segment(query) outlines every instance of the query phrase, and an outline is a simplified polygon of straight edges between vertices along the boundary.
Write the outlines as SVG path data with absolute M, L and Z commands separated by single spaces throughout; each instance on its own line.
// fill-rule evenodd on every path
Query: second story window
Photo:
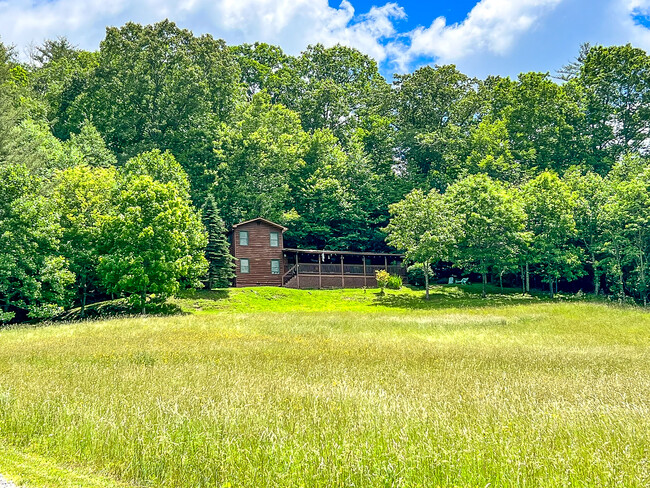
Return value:
M 279 233 L 277 232 L 270 232 L 270 246 L 273 247 L 279 247 Z
M 248 246 L 249 240 L 249 236 L 248 231 L 239 231 L 239 245 L 242 246 Z

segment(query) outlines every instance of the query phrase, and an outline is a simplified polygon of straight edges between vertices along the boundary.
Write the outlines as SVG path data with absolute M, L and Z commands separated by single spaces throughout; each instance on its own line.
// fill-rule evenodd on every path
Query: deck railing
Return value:
M 297 273 L 301 274 L 322 275 L 359 275 L 364 276 L 364 268 L 363 264 L 342 264 L 320 264 L 308 263 L 299 263 L 297 266 Z M 375 276 L 375 271 L 386 269 L 390 274 L 399 275 L 405 275 L 405 267 L 398 265 L 390 265 L 386 267 L 383 265 L 365 265 L 365 276 Z
M 283 276 L 282 279 L 282 284 L 283 286 L 287 284 L 296 274 L 297 272 L 295 264 L 294 266 L 291 266 Z

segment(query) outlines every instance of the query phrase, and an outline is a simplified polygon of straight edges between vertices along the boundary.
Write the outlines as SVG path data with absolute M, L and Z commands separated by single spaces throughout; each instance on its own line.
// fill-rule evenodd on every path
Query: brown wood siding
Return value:
M 257 286 L 282 286 L 282 277 L 285 272 L 283 254 L 283 240 L 282 229 L 268 224 L 262 221 L 255 221 L 235 227 L 232 232 L 231 241 L 231 253 L 236 259 L 236 287 Z M 250 273 L 240 273 L 240 258 L 249 259 Z M 248 246 L 240 246 L 239 241 L 239 231 L 248 231 Z M 271 273 L 271 262 L 274 258 L 280 261 L 280 274 L 275 275 Z M 277 232 L 279 236 L 278 247 L 270 247 L 270 232 Z

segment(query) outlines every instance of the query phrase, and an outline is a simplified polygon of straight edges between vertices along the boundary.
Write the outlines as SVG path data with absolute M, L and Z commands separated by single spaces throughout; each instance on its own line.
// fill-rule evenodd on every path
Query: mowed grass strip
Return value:
M 0 331 L 0 440 L 18 451 L 42 456 L 135 486 L 482 486 L 649 486 L 650 477 L 650 316 L 642 311 L 595 304 L 536 302 L 455 308 L 453 297 L 438 308 L 419 310 L 369 305 L 360 299 L 359 309 L 340 312 L 294 311 L 226 313 L 112 320 Z M 411 291 L 390 299 L 411 301 Z M 343 300 L 345 292 L 332 292 L 332 301 Z

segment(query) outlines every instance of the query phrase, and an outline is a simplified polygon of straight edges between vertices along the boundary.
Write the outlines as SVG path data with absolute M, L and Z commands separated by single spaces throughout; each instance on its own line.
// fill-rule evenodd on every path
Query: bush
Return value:
M 408 284 L 418 287 L 424 287 L 425 283 L 424 266 L 423 264 L 415 264 L 408 267 L 407 270 Z M 434 274 L 431 268 L 429 266 L 428 268 L 429 284 L 433 283 Z
M 386 286 L 386 288 L 395 290 L 399 290 L 402 286 L 402 279 L 400 276 L 396 275 L 391 275 L 388 280 Z
M 380 289 L 381 296 L 382 295 L 384 294 L 384 290 L 386 287 L 390 279 L 390 275 L 387 271 L 383 270 L 378 270 L 375 272 L 376 282 L 377 280 L 377 285 Z

